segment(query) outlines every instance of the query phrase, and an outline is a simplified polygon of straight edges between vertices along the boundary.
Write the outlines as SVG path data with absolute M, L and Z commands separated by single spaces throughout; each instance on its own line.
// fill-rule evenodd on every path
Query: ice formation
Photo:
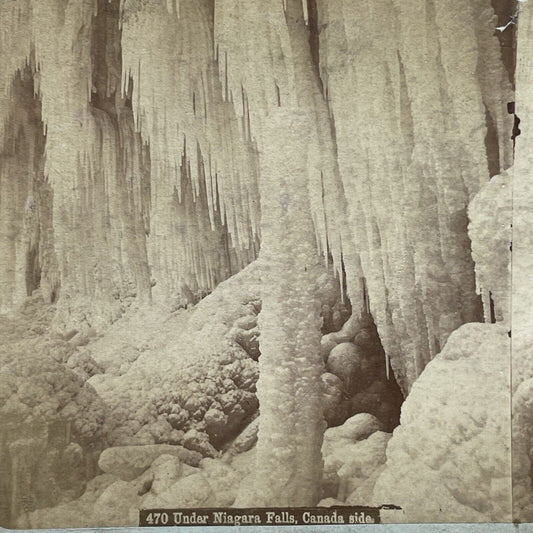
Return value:
M 223 83 L 229 89 L 225 97 L 250 116 L 250 131 L 259 148 L 259 190 L 261 201 L 261 257 L 265 266 L 262 293 L 262 310 L 259 318 L 261 358 L 259 364 L 258 398 L 261 405 L 256 472 L 256 490 L 249 493 L 250 502 L 278 505 L 310 505 L 317 501 L 322 467 L 321 440 L 325 422 L 322 418 L 321 378 L 323 363 L 320 353 L 320 303 L 315 294 L 313 274 L 320 250 L 331 253 L 335 264 L 340 269 L 340 235 L 335 233 L 335 218 L 327 219 L 325 190 L 335 179 L 335 169 L 327 111 L 312 64 L 301 2 L 252 1 L 245 3 L 225 0 L 215 4 L 215 30 Z M 251 38 L 242 40 L 242 32 Z
M 118 4 L 100 1 L 64 2 L 53 0 L 49 2 L 2 2 L 3 20 L 13 24 L 13 32 L 2 32 L 2 132 L 9 131 L 10 150 L 27 164 L 35 159 L 35 173 L 45 150 L 43 178 L 51 185 L 53 197 L 44 198 L 41 210 L 50 212 L 52 232 L 41 232 L 39 244 L 54 256 L 42 268 L 43 287 L 48 286 L 48 297 L 55 300 L 60 289 L 63 312 L 58 314 L 58 322 L 85 323 L 86 327 L 101 327 L 119 317 L 131 298 L 147 299 L 154 295 L 169 301 L 193 302 L 257 256 L 259 203 L 255 182 L 256 164 L 252 145 L 241 137 L 231 104 L 224 104 L 216 71 L 207 1 L 203 7 L 189 1 L 174 19 L 158 1 L 135 12 L 135 18 L 126 16 L 132 8 L 127 2 L 122 6 L 124 19 L 121 33 L 118 26 Z M 46 150 L 33 137 L 32 128 L 39 130 L 39 117 L 27 126 L 23 137 L 12 131 L 23 126 L 16 110 L 30 110 L 32 100 L 20 101 L 22 90 L 11 85 L 18 71 L 31 80 L 28 67 L 34 72 L 33 84 L 46 139 Z M 24 276 L 33 265 L 24 264 L 24 255 L 29 250 L 20 249 L 7 258 L 3 309 L 9 309 L 25 295 Z M 150 48 L 159 62 L 145 53 L 144 71 L 131 72 L 131 64 L 139 65 L 135 35 L 139 31 L 154 38 Z M 32 180 L 20 179 L 4 187 L 25 187 L 15 194 L 25 203 L 33 191 Z M 1 212 L 10 218 L 4 225 L 23 235 L 20 213 L 8 215 L 12 204 Z M 196 30 L 185 36 L 183 28 L 194 28 L 197 21 L 206 27 L 203 47 L 198 47 Z M 182 35 L 185 48 L 181 60 L 171 55 L 177 48 L 168 40 Z M 180 80 L 187 80 L 180 94 L 167 91 L 168 99 L 162 98 L 165 89 Z M 142 20 L 155 22 L 153 31 L 145 31 Z M 179 76 L 169 68 L 169 61 L 181 67 Z M 149 84 L 154 81 L 162 94 L 152 92 Z M 186 76 L 181 71 L 182 65 L 193 65 Z M 13 172 L 5 160 L 3 175 Z M 196 79 L 196 87 L 189 90 L 189 80 Z M 190 157 L 184 152 L 188 135 Z M 41 150 L 34 159 L 30 150 Z
M 428 364 L 403 405 L 400 423 L 387 447 L 387 463 L 374 488 L 374 504 L 393 503 L 401 507 L 407 522 L 441 522 L 453 515 L 458 522 L 511 521 L 510 403 L 509 386 L 509 338 L 505 329 L 498 324 L 467 324 L 452 333 L 443 351 Z
M 469 205 L 468 210 L 470 221 L 468 232 L 472 243 L 472 256 L 475 263 L 477 291 L 482 295 L 485 319 L 486 322 L 502 322 L 510 327 L 510 283 L 512 211 L 512 194 L 509 174 L 505 173 L 493 177 L 479 192 Z
M 130 90 L 136 126 L 150 149 L 151 175 L 151 233 L 149 252 L 153 275 L 157 281 L 156 292 L 162 297 L 181 293 L 183 283 L 191 290 L 209 290 L 228 276 L 237 272 L 255 256 L 259 231 L 258 222 L 260 207 L 257 189 L 257 164 L 253 145 L 245 135 L 240 135 L 247 119 L 238 120 L 231 105 L 223 101 L 222 86 L 218 76 L 213 40 L 212 3 L 206 0 L 180 2 L 178 9 L 163 0 L 142 3 L 135 0 L 123 0 L 121 7 L 122 12 L 123 92 Z M 232 241 L 221 250 L 221 242 L 226 238 Z M 139 35 L 143 35 L 143 46 L 139 47 Z
M 258 372 L 257 359 L 261 356 L 257 334 L 258 313 L 264 305 L 260 289 L 263 277 L 263 270 L 258 260 L 221 284 L 192 310 L 180 310 L 170 313 L 162 307 L 132 310 L 120 321 L 112 325 L 103 336 L 80 348 L 68 361 L 69 367 L 86 378 L 108 405 L 108 441 L 114 445 L 161 443 L 187 444 L 191 430 L 197 431 L 197 444 L 213 455 L 230 443 L 233 435 L 256 415 L 257 405 L 255 394 Z M 376 413 L 387 427 L 397 415 L 385 391 L 376 390 L 376 381 L 385 386 L 385 372 L 379 372 L 380 354 L 368 349 L 369 356 L 362 357 L 354 374 L 354 390 L 349 390 L 341 383 L 338 396 L 329 404 L 332 414 L 325 416 L 330 423 L 341 423 L 350 415 L 363 409 L 354 400 L 372 397 L 370 388 L 372 384 L 376 396 L 386 398 L 381 406 L 378 401 Z M 333 306 L 339 298 L 339 289 L 334 277 L 320 265 L 312 272 L 316 281 L 315 294 L 323 306 Z M 351 335 L 341 330 L 347 345 L 358 332 L 367 330 L 352 328 Z M 321 380 L 327 377 L 337 380 L 341 379 L 327 371 L 322 363 Z M 279 321 L 287 321 L 287 314 L 279 314 Z M 363 368 L 369 376 L 362 377 Z
M 531 17 L 527 4 L 520 17 L 517 109 L 523 121 L 513 170 L 510 67 L 503 62 L 490 1 L 363 0 L 179 0 L 0 0 L 0 309 L 5 314 L 42 296 L 54 318 L 41 333 L 46 344 L 42 361 L 26 355 L 22 346 L 2 355 L 10 398 L 2 398 L 1 410 L 28 413 L 39 403 L 29 391 L 33 387 L 49 398 L 34 412 L 64 421 L 66 414 L 84 421 L 71 429 L 80 445 L 182 446 L 208 457 L 255 446 L 238 475 L 209 460 L 191 473 L 174 459 L 156 459 L 134 479 L 99 476 L 80 499 L 25 517 L 27 524 L 66 525 L 65 515 L 86 526 L 97 504 L 107 525 L 131 522 L 134 507 L 147 502 L 165 505 L 179 497 L 191 504 L 312 505 L 325 498 L 348 502 L 369 498 L 378 473 L 375 497 L 385 497 L 385 485 L 424 471 L 421 493 L 438 485 L 445 507 L 465 519 L 505 519 L 504 413 L 487 408 L 504 397 L 507 332 L 512 317 L 517 516 L 531 516 L 529 391 L 533 377 L 528 316 L 530 251 L 529 226 L 529 108 Z M 386 467 L 382 455 L 390 435 L 380 430 L 328 458 L 321 441 L 326 424 L 339 425 L 352 416 L 375 416 L 387 433 L 396 426 L 402 394 L 407 397 L 400 427 L 389 442 Z M 508 290 L 511 177 L 518 183 L 513 199 L 525 215 L 513 224 L 514 305 L 511 313 Z M 495 482 L 490 486 L 471 469 L 466 474 L 452 464 L 469 456 L 487 462 Z M 477 394 L 481 423 L 452 420 L 451 411 Z M 426 519 L 435 509 L 417 508 L 397 494 L 410 519 Z M 423 466 L 413 449 L 422 438 L 434 449 Z M 439 463 L 446 438 L 455 443 L 449 463 Z M 501 461 L 485 451 L 490 433 L 502 455 Z M 256 416 L 259 402 L 262 412 L 240 441 L 230 440 Z M 324 491 L 321 456 L 325 456 L 327 478 L 336 491 Z M 376 471 L 358 476 L 364 456 Z M 450 388 L 438 386 L 437 369 L 443 370 Z M 50 392 L 48 375 L 66 388 Z M 113 502 L 119 493 L 126 496 L 114 515 Z M 484 359 L 478 345 L 493 340 Z M 224 473 L 236 481 L 230 490 L 223 484 Z M 467 495 L 465 482 L 476 484 L 477 490 Z M 451 389 L 460 379 L 464 387 L 457 393 Z M 496 324 L 460 326 L 482 320 Z M 420 391 L 435 393 L 430 403 Z
M 51 192 L 49 187 L 43 182 L 42 155 L 45 139 L 39 126 L 39 114 L 37 102 L 33 100 L 33 84 L 27 68 L 16 76 L 13 83 L 12 106 L 2 126 L 5 135 L 0 163 L 0 241 L 2 249 L 0 256 L 0 309 L 4 312 L 21 304 L 29 293 L 40 285 L 44 291 L 48 285 L 51 292 L 57 280 L 54 260 L 50 209 L 48 202 Z
M 244 455 L 239 462 L 205 459 L 191 465 L 187 458 L 183 459 L 169 447 L 156 450 L 152 447 L 136 446 L 138 459 L 144 454 L 145 464 L 142 469 L 130 464 L 130 471 L 124 463 L 127 481 L 112 473 L 104 473 L 92 479 L 87 485 L 85 492 L 78 498 L 54 507 L 39 509 L 21 516 L 16 525 L 21 528 L 40 527 L 45 523 L 50 527 L 85 527 L 134 526 L 138 524 L 138 508 L 170 508 L 178 501 L 185 507 L 231 507 L 237 495 L 237 487 L 250 468 L 249 461 L 243 461 Z
M 22 13 L 15 7 L 6 21 L 17 27 L 24 23 L 18 42 L 8 42 L 2 52 L 3 58 L 16 59 L 18 52 L 27 51 L 20 63 L 2 71 L 2 75 L 15 75 L 14 66 L 31 80 L 30 74 L 22 69 L 28 64 L 33 71 L 33 86 L 38 107 L 30 126 L 38 132 L 13 137 L 14 149 L 21 152 L 26 144 L 40 133 L 45 134 L 46 144 L 34 162 L 37 183 L 27 193 L 26 210 L 35 211 L 37 243 L 32 244 L 40 256 L 41 284 L 46 299 L 55 300 L 60 292 L 64 312 L 59 314 L 60 322 L 66 319 L 101 326 L 116 318 L 127 296 L 147 297 L 149 290 L 149 282 L 142 215 L 142 204 L 146 196 L 143 187 L 143 150 L 127 120 L 128 113 L 119 103 L 111 114 L 92 103 L 93 83 L 99 85 L 98 68 L 93 65 L 92 33 L 96 31 L 97 3 L 92 0 L 66 3 L 53 0 L 49 2 L 7 2 L 2 5 L 27 7 Z M 15 268 L 18 276 L 13 283 L 13 293 L 30 292 L 34 287 L 24 287 L 24 276 L 34 265 L 18 257 L 16 266 L 8 265 L 6 271 Z M 13 99 L 21 96 L 6 83 L 11 99 L 2 109 L 10 112 L 20 122 L 20 114 L 32 108 L 31 99 L 17 105 Z M 14 232 L 28 233 L 25 227 L 21 229 L 11 222 Z M 27 147 L 24 156 L 27 162 L 33 161 Z
M 510 97 L 510 85 L 491 31 L 491 9 L 483 4 L 420 5 L 415 1 L 373 3 L 363 8 L 338 1 L 316 4 L 321 38 L 310 47 L 301 1 L 271 5 L 225 1 L 174 4 L 125 0 L 121 4 L 121 32 L 111 27 L 118 17 L 104 1 L 63 2 L 54 1 L 2 3 L 6 18 L 16 30 L 1 42 L 9 62 L 2 69 L 3 117 L 13 104 L 12 77 L 28 63 L 35 72 L 35 86 L 46 134 L 45 175 L 53 188 L 53 250 L 57 262 L 55 279 L 49 282 L 53 298 L 60 287 L 65 319 L 82 309 L 77 320 L 108 322 L 119 316 L 129 295 L 194 300 L 255 258 L 258 249 L 260 209 L 267 177 L 266 150 L 274 133 L 290 130 L 290 109 L 308 120 L 304 169 L 312 222 L 319 249 L 330 255 L 339 273 L 344 269 L 355 309 L 363 307 L 363 285 L 387 354 L 405 392 L 456 326 L 479 317 L 466 229 L 466 204 L 489 178 L 484 126 L 487 113 L 498 145 L 498 172 L 509 164 L 511 147 L 504 134 L 511 119 L 503 106 Z M 428 24 L 422 27 L 436 41 L 410 29 L 419 22 L 410 13 L 427 11 Z M 49 20 L 53 38 L 49 39 L 39 20 Z M 29 269 L 12 259 L 7 271 Z M 373 78 L 357 75 L 368 62 Z M 376 22 L 385 30 L 366 39 Z M 456 24 L 457 13 L 464 13 L 470 23 Z M 105 31 L 110 34 L 105 44 L 93 42 Z M 86 192 L 74 199 L 68 192 L 74 187 Z M 282 115 L 289 125 L 276 124 L 275 114 Z M 320 77 L 314 60 L 320 56 Z M 241 37 L 254 34 L 250 44 Z
M 500 134 L 502 168 L 509 164 L 511 143 L 504 133 L 510 129 L 505 107 L 510 88 L 503 65 L 494 59 L 498 42 L 489 38 L 488 6 L 480 7 L 469 2 L 429 2 L 410 0 L 367 2 L 364 6 L 347 1 L 318 2 L 320 33 L 320 68 L 335 125 L 339 167 L 349 206 L 350 222 L 369 293 L 370 306 L 386 352 L 403 390 L 407 392 L 428 361 L 444 346 L 447 336 L 462 323 L 478 319 L 478 305 L 473 291 L 474 277 L 466 232 L 468 203 L 490 176 L 485 148 L 485 112 L 491 114 Z M 484 69 L 487 54 L 491 54 L 489 70 Z M 428 22 L 420 26 L 420 16 Z
M 126 329 L 139 329 L 138 337 L 115 343 L 113 339 L 120 339 L 120 333 L 112 330 L 92 347 L 88 347 L 88 352 L 105 371 L 91 376 L 89 381 L 109 407 L 108 421 L 109 441 L 114 445 L 167 443 L 182 444 L 190 437 L 206 453 L 213 455 L 217 453 L 209 439 L 218 447 L 227 442 L 229 434 L 243 426 L 256 411 L 255 385 L 257 380 L 257 364 L 236 340 L 240 329 L 233 326 L 241 319 L 257 320 L 257 300 L 260 271 L 254 262 L 238 274 L 221 284 L 218 289 L 201 301 L 192 312 L 181 310 L 169 315 L 159 308 L 126 317 Z M 107 345 L 109 350 L 103 351 L 101 347 Z M 131 360 L 124 361 L 123 353 Z
M 3 424 L 0 434 L 0 459 L 2 463 L 2 483 L 0 521 L 4 524 L 12 523 L 24 509 L 56 505 L 65 499 L 77 498 L 83 491 L 85 483 L 97 473 L 97 460 L 104 443 L 105 404 L 92 387 L 65 364 L 75 350 L 75 346 L 63 337 L 53 333 L 50 326 L 54 312 L 53 308 L 44 305 L 38 290 L 34 297 L 25 301 L 20 310 L 0 320 L 0 334 L 2 341 L 0 348 L 0 414 Z

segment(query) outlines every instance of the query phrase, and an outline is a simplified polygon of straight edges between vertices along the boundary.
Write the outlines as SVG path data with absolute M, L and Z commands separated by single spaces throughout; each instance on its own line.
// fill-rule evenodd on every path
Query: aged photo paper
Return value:
M 194 525 L 307 525 L 391 523 L 533 522 L 533 102 L 533 0 L 0 0 L 0 527 L 15 529 Z

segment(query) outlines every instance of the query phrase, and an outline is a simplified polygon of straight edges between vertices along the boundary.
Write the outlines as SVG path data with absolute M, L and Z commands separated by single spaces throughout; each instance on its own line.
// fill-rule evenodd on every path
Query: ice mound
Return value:
M 27 300 L 19 312 L 0 317 L 0 395 L 0 417 L 5 423 L 11 420 L 19 423 L 37 421 L 63 421 L 70 422 L 74 438 L 81 444 L 94 443 L 102 439 L 105 413 L 104 404 L 90 385 L 64 364 L 76 348 L 69 340 L 52 332 L 50 326 L 54 311 L 53 307 L 43 303 L 39 293 Z
M 401 420 L 388 445 L 386 466 L 376 483 L 374 494 L 374 504 L 395 504 L 401 506 L 406 522 L 443 522 L 453 516 L 457 522 L 502 522 L 511 520 L 509 487 L 511 482 L 509 380 L 509 339 L 506 329 L 494 324 L 470 323 L 453 332 L 441 353 L 429 363 L 413 387 L 402 407 Z
M 257 317 L 261 309 L 259 294 L 261 271 L 256 261 L 234 276 L 222 283 L 192 309 L 166 313 L 158 307 L 151 311 L 144 309 L 112 325 L 104 336 L 83 349 L 105 373 L 93 374 L 89 381 L 108 407 L 109 442 L 112 446 L 153 444 L 179 444 L 200 452 L 204 456 L 216 456 L 217 450 L 236 436 L 255 415 L 258 405 L 255 390 L 258 373 L 257 360 L 259 356 Z M 316 271 L 319 297 L 323 305 L 340 313 L 335 307 L 339 297 L 338 282 L 331 273 L 322 267 Z M 133 328 L 132 336 L 126 333 Z
M 318 505 L 327 506 L 329 499 L 333 498 L 339 502 L 345 502 L 351 505 L 369 505 L 374 484 L 385 463 L 385 449 L 392 434 L 382 431 L 382 423 L 373 415 L 366 413 L 360 413 L 348 419 L 342 426 L 330 428 L 325 432 L 322 450 L 324 461 L 324 473 L 323 482 L 324 500 Z
M 36 528 L 138 526 L 138 509 L 145 508 L 199 507 L 230 507 L 234 502 L 240 482 L 244 474 L 225 460 L 204 459 L 192 466 L 189 457 L 182 457 L 183 448 L 177 455 L 171 446 L 149 447 L 139 445 L 137 455 L 143 457 L 142 466 L 144 471 L 133 478 L 129 477 L 135 469 L 127 472 L 128 481 L 110 473 L 105 473 L 96 477 L 89 482 L 83 495 L 77 499 L 54 507 L 46 508 L 23 514 L 18 519 L 17 526 L 23 528 Z M 100 459 L 100 463 L 107 463 L 106 450 Z M 123 468 L 118 474 L 124 477 Z
M 114 331 L 110 331 L 109 337 L 103 337 L 93 351 L 105 345 L 102 356 L 96 358 L 101 365 L 110 369 L 109 373 L 95 375 L 89 380 L 109 408 L 110 445 L 119 445 L 168 443 L 183 444 L 188 431 L 194 430 L 209 438 L 203 444 L 206 455 L 213 455 L 213 450 L 209 450 L 209 441 L 218 446 L 239 430 L 256 409 L 255 386 L 257 379 L 257 363 L 236 340 L 241 329 L 234 324 L 244 318 L 256 321 L 259 309 L 257 299 L 258 280 L 256 269 L 248 267 L 240 273 L 223 283 L 192 310 L 179 310 L 171 315 L 161 313 L 159 322 L 152 316 L 146 324 L 144 337 L 136 333 L 129 342 L 124 336 L 114 350 Z M 135 359 L 124 367 L 119 366 L 125 342 L 128 348 L 126 353 L 136 352 Z M 202 435 L 188 433 L 188 442 L 196 449 L 202 445 Z

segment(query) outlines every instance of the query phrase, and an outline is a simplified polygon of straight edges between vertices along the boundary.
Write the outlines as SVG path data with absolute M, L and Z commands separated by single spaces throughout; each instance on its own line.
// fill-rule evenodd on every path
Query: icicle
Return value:
M 32 5 L 33 24 L 30 32 L 35 52 L 38 83 L 38 95 L 41 101 L 42 117 L 46 130 L 45 176 L 53 189 L 53 215 L 46 212 L 46 220 L 53 220 L 53 236 L 49 238 L 56 253 L 55 257 L 61 285 L 61 296 L 57 319 L 58 323 L 79 315 L 96 325 L 114 320 L 121 311 L 125 300 L 135 293 L 140 299 L 149 298 L 150 288 L 145 246 L 144 215 L 147 201 L 144 189 L 143 149 L 140 138 L 132 131 L 133 116 L 124 108 L 114 117 L 92 105 L 93 75 L 91 40 L 97 4 L 94 0 L 33 0 Z M 95 88 L 104 99 L 109 88 L 117 90 L 118 78 L 110 79 L 117 66 L 110 63 L 105 78 L 97 79 Z M 50 274 L 54 267 L 52 260 L 43 258 L 49 266 L 44 265 L 49 272 L 48 293 L 54 294 L 57 283 Z M 83 312 L 74 312 L 78 306 Z
M 4 28 L 0 33 L 0 146 L 3 145 L 3 131 L 11 109 L 12 83 L 16 75 L 28 65 L 31 48 L 31 34 L 30 30 L 31 18 L 30 0 L 16 1 L 5 1 L 0 3 L 0 19 Z
M 302 111 L 313 117 L 313 127 L 308 133 L 308 184 L 318 249 L 325 255 L 326 263 L 329 252 L 333 257 L 336 270 L 341 267 L 341 241 L 339 237 L 343 221 L 345 201 L 335 159 L 334 142 L 331 135 L 330 117 L 315 76 L 308 48 L 299 48 L 306 40 L 305 29 L 300 16 L 304 9 L 299 1 L 284 2 L 283 9 L 288 14 L 281 17 L 278 0 L 270 0 L 263 3 L 261 9 L 256 9 L 252 3 L 243 3 L 236 0 L 223 0 L 217 3 L 215 11 L 215 32 L 218 49 L 224 60 L 218 64 L 226 101 L 229 93 L 236 96 L 233 102 L 237 114 L 246 118 L 246 130 L 263 151 L 262 121 L 280 108 L 301 107 Z M 239 36 L 247 33 L 258 37 L 245 43 Z
M 136 8 L 135 17 L 124 17 L 122 37 L 123 63 L 122 89 L 129 86 L 127 81 L 133 71 L 133 104 L 137 127 L 145 140 L 150 142 L 152 181 L 152 219 L 158 227 L 151 232 L 154 249 L 168 255 L 165 265 L 151 252 L 159 285 L 156 291 L 164 295 L 164 286 L 168 283 L 174 287 L 181 276 L 192 277 L 187 284 L 211 288 L 215 278 L 219 281 L 230 273 L 224 261 L 220 264 L 222 233 L 229 232 L 231 241 L 244 258 L 250 258 L 251 240 L 257 237 L 259 199 L 256 181 L 257 166 L 252 144 L 243 137 L 233 106 L 224 102 L 214 55 L 215 48 L 209 18 L 210 10 L 208 1 L 181 0 L 176 7 L 180 15 L 170 14 L 169 4 L 162 0 L 156 0 L 140 7 L 129 0 L 124 0 L 123 12 Z M 175 243 L 166 251 L 154 242 L 163 236 Z M 183 255 L 188 261 L 176 260 L 170 249 L 190 249 Z M 196 278 L 193 267 L 197 264 L 204 265 Z M 191 250 L 188 244 L 189 238 L 198 242 Z M 138 48 L 139 38 L 145 40 L 145 46 Z
M 514 116 L 507 111 L 507 103 L 514 101 L 512 85 L 502 59 L 502 53 L 500 45 L 494 34 L 497 18 L 492 7 L 483 0 L 477 0 L 472 4 L 476 19 L 475 27 L 477 40 L 478 60 L 477 74 L 479 79 L 485 107 L 494 123 L 499 147 L 498 161 L 499 165 L 495 172 L 502 172 L 506 170 L 512 165 L 513 157 L 513 143 L 508 131 L 512 131 Z
M 418 0 L 390 0 L 366 1 L 356 6 L 347 0 L 318 1 L 319 24 L 322 29 L 320 43 L 320 68 L 334 120 L 339 168 L 347 201 L 351 229 L 369 292 L 371 310 L 387 355 L 405 393 L 426 363 L 444 344 L 448 334 L 463 322 L 477 319 L 478 310 L 474 292 L 473 268 L 466 236 L 466 207 L 470 198 L 488 178 L 483 127 L 485 119 L 481 88 L 473 76 L 464 76 L 464 72 L 475 72 L 478 65 L 475 19 L 472 6 L 463 0 L 450 0 L 434 4 Z M 425 23 L 420 23 L 420 13 L 424 14 Z M 355 281 L 348 278 L 348 287 Z
M 308 25 L 309 21 L 308 8 L 307 0 L 302 0 L 302 6 L 305 24 Z
M 470 204 L 468 210 L 470 221 L 468 228 L 469 235 L 472 242 L 472 256 L 475 262 L 476 282 L 476 290 L 482 297 L 485 321 L 490 323 L 493 311 L 497 322 L 502 322 L 510 328 L 510 272 L 511 256 L 510 243 L 512 239 L 511 229 L 512 215 L 512 202 L 510 178 L 507 172 L 492 178 L 479 192 Z M 492 311 L 491 299 L 495 307 Z
M 32 100 L 33 92 L 30 69 L 26 68 L 14 78 L 10 107 L 7 111 L 3 140 L 0 145 L 0 251 L 0 312 L 5 312 L 21 303 L 36 287 L 33 274 L 39 261 L 39 253 L 46 253 L 51 250 L 47 245 L 43 229 L 46 223 L 46 217 L 41 213 L 44 185 L 40 171 L 44 149 L 44 140 L 39 122 L 37 103 Z M 47 271 L 49 264 L 41 260 L 45 272 L 42 278 L 44 286 L 49 278 Z

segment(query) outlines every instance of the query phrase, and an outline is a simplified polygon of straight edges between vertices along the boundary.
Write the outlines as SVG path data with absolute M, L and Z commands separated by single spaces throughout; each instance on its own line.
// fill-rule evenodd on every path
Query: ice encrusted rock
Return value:
M 163 454 L 157 458 L 146 472 L 148 479 L 151 479 L 151 484 L 149 490 L 156 495 L 163 493 L 175 482 L 183 475 L 184 465 L 179 458 L 179 457 L 167 454 Z
M 321 339 L 321 354 L 323 358 L 324 362 L 326 362 L 332 350 L 337 346 L 337 342 L 331 337 L 331 334 L 325 334 Z
M 210 444 L 208 435 L 195 429 L 192 428 L 186 432 L 183 437 L 183 443 L 185 447 L 199 453 L 204 457 L 214 457 L 218 455 L 217 450 Z M 209 419 L 205 422 L 207 423 Z
M 137 526 L 138 524 L 140 499 L 134 486 L 124 481 L 117 481 L 105 489 L 103 493 L 99 496 L 94 505 L 95 514 L 94 521 L 95 525 L 100 525 L 108 527 L 118 527 Z
M 261 306 L 259 290 L 263 270 L 256 261 L 220 285 L 193 308 L 169 314 L 159 306 L 130 313 L 112 326 L 97 342 L 85 348 L 105 370 L 105 374 L 95 374 L 89 380 L 107 406 L 108 414 L 109 441 L 114 446 L 137 444 L 141 445 L 165 443 L 180 444 L 199 450 L 206 456 L 214 456 L 219 449 L 234 438 L 257 410 L 258 404 L 255 393 L 258 376 L 258 365 L 254 358 L 257 354 L 247 352 L 239 342 L 241 333 L 253 332 Z M 317 270 L 318 283 L 317 294 L 321 301 L 333 303 L 339 298 L 338 283 L 331 272 L 322 267 Z M 127 331 L 132 327 L 136 333 L 128 338 Z M 128 353 L 126 362 L 121 360 L 124 349 Z M 193 439 L 190 430 L 198 432 Z M 119 344 L 115 345 L 115 336 L 119 338 Z
M 200 467 L 214 493 L 215 499 L 214 505 L 221 507 L 228 507 L 232 505 L 236 497 L 239 484 L 242 477 L 232 466 L 220 460 L 206 458 L 201 461 Z
M 341 343 L 348 342 L 352 341 L 357 333 L 363 326 L 365 320 L 360 318 L 353 314 L 343 325 L 339 331 L 330 333 L 324 337 L 337 343 Z
M 340 378 L 343 382 L 348 390 L 352 388 L 357 372 L 361 368 L 362 357 L 361 348 L 350 342 L 344 342 L 335 346 L 331 351 L 327 360 L 327 367 L 328 371 Z
M 67 527 L 92 527 L 137 526 L 139 509 L 143 508 L 208 507 L 230 507 L 234 503 L 241 480 L 252 467 L 251 463 L 243 470 L 221 459 L 203 459 L 197 468 L 181 461 L 178 456 L 166 453 L 157 457 L 152 463 L 150 467 L 133 480 L 126 481 L 108 473 L 97 476 L 88 483 L 85 491 L 80 498 L 54 507 L 41 509 L 22 515 L 18 522 L 20 528 Z M 245 459 L 247 454 L 237 455 Z
M 151 493 L 146 494 L 142 499 L 142 504 L 143 508 L 162 508 L 185 507 L 193 508 L 214 506 L 216 501 L 215 494 L 206 477 L 201 473 L 197 473 L 182 478 L 177 481 L 166 490 L 160 494 L 156 495 Z
M 82 496 L 75 500 L 55 506 L 36 510 L 20 516 L 17 522 L 17 528 L 83 528 L 99 526 L 106 526 L 103 522 L 98 520 L 98 515 L 95 511 L 95 503 L 106 491 L 110 487 L 120 481 L 116 477 L 109 474 L 102 474 L 89 481 Z M 115 493 L 116 498 L 121 499 L 116 493 L 116 488 L 125 489 L 127 498 L 133 500 L 133 495 L 128 484 L 124 483 L 111 490 L 108 494 Z M 124 508 L 119 505 L 117 512 L 117 517 L 123 514 Z M 120 516 L 126 519 L 125 524 L 129 519 L 129 510 L 125 510 L 128 517 Z M 115 520 L 107 512 L 106 519 Z M 105 504 L 107 497 L 100 502 Z M 132 526 L 136 522 L 129 522 Z
M 245 452 L 235 455 L 231 460 L 231 466 L 237 471 L 244 477 L 251 473 L 254 469 L 256 456 L 256 448 L 252 447 L 251 449 Z
M 194 466 L 198 465 L 202 457 L 200 453 L 185 448 L 181 446 L 166 445 L 125 446 L 109 448 L 103 451 L 100 457 L 98 465 L 102 471 L 116 476 L 125 481 L 130 481 L 136 478 L 149 467 L 161 455 L 166 454 L 175 456 L 185 463 Z
M 198 468 L 183 463 L 176 457 L 168 455 L 162 455 L 156 459 L 148 470 L 133 482 L 139 489 L 143 484 L 145 488 L 142 492 L 142 506 L 147 507 L 174 507 L 178 506 L 203 507 L 207 506 L 228 507 L 232 505 L 235 499 L 240 482 L 244 475 L 242 471 L 234 467 L 224 460 L 207 458 L 202 460 Z
M 188 507 L 203 507 L 207 506 L 228 507 L 232 505 L 236 496 L 239 483 L 243 476 L 241 472 L 222 460 L 206 458 L 202 460 L 198 468 L 193 468 L 185 464 L 181 464 L 177 458 L 165 455 L 158 458 L 146 473 L 152 473 L 153 481 L 149 490 L 144 493 L 142 502 L 144 507 Z
M 532 482 L 531 466 L 533 462 L 533 377 L 521 382 L 513 396 L 513 510 L 515 518 L 527 519 L 533 517 Z
M 257 437 L 259 425 L 259 418 L 255 418 L 236 438 L 231 444 L 227 452 L 231 455 L 237 454 L 248 451 L 254 446 L 257 441 Z
M 334 449 L 347 443 L 353 443 L 364 439 L 368 437 L 372 434 L 382 429 L 382 425 L 376 417 L 367 413 L 361 413 L 355 415 L 344 422 L 341 426 L 329 428 L 325 431 L 323 446 L 323 455 L 329 455 Z
M 414 385 L 402 408 L 401 421 L 387 447 L 387 460 L 385 469 L 378 479 L 374 491 L 374 501 L 376 505 L 387 503 L 401 506 L 407 522 L 442 522 L 452 515 L 457 522 L 510 521 L 510 485 L 511 481 L 509 385 L 509 338 L 504 328 L 494 324 L 470 323 L 453 332 L 443 350 L 426 368 Z
M 322 375 L 324 410 L 324 416 L 329 425 L 333 425 L 344 420 L 345 416 L 345 410 L 342 403 L 345 389 L 343 382 L 340 378 L 333 374 L 325 371 Z
M 385 448 L 392 434 L 383 432 L 381 423 L 372 414 L 360 413 L 347 420 L 343 425 L 326 430 L 322 449 L 324 460 L 324 467 L 323 488 L 326 496 L 333 496 L 343 501 L 353 494 L 356 501 L 355 505 L 366 505 L 370 503 L 373 485 L 380 470 L 381 465 L 385 462 Z
M 386 456 L 386 448 L 392 434 L 381 431 L 378 431 L 354 445 L 353 449 L 347 448 L 343 451 L 349 453 L 337 472 L 341 482 L 339 493 L 339 497 L 348 496 L 345 500 L 348 505 L 372 505 L 374 485 L 384 467 Z

